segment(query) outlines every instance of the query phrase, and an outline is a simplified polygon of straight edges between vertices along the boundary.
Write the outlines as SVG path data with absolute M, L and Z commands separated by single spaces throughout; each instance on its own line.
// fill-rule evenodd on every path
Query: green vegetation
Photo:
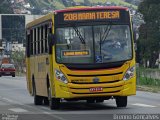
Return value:
M 159 88 L 160 84 L 160 79 L 158 79 L 152 78 L 155 76 L 148 76 L 147 72 L 148 73 L 153 72 L 160 72 L 160 70 L 156 69 L 146 68 L 138 68 L 137 71 L 137 89 L 140 90 L 148 91 L 153 92 L 160 92 L 160 86 Z
M 8 1 L 4 0 L 0 0 L 0 14 L 12 14 L 13 12 L 12 8 L 10 7 L 10 3 Z
M 105 4 L 103 3 L 109 2 L 113 3 L 117 5 L 127 6 L 130 7 L 134 7 L 132 8 L 137 9 L 137 6 L 134 5 L 123 1 L 121 0 L 100 0 L 102 1 L 96 0 L 87 0 L 91 3 L 96 4 L 100 3 Z M 77 2 L 84 3 L 85 0 L 74 0 L 74 2 Z
M 20 76 L 21 75 L 24 73 L 25 61 L 25 56 L 24 51 L 14 51 L 16 52 L 12 52 L 11 57 L 11 59 L 15 65 L 16 69 L 16 74 Z
M 143 85 L 152 86 L 158 86 L 156 87 L 160 86 L 160 80 L 146 77 L 140 77 L 139 81 L 139 85 Z
M 108 1 L 104 0 L 100 0 L 102 1 L 96 0 L 71 0 L 67 3 L 62 2 L 62 0 L 42 0 L 44 1 L 40 0 L 36 0 L 33 2 L 37 4 L 36 5 L 38 8 L 42 8 L 46 7 L 47 9 L 47 6 L 51 7 L 55 9 L 65 9 L 63 8 L 72 6 L 77 3 L 81 3 L 79 4 L 83 6 L 84 5 L 90 6 L 99 5 L 105 5 L 106 2 L 110 2 L 116 5 L 126 6 L 131 7 L 135 9 L 137 9 L 137 6 L 134 5 L 123 1 L 121 0 L 106 0 Z M 33 5 L 35 6 L 35 4 Z
M 59 0 L 53 0 L 55 1 L 49 0 L 35 0 L 34 3 L 37 3 L 32 6 L 38 6 L 36 7 L 42 8 L 46 7 L 47 8 L 51 8 L 49 7 L 56 9 L 61 9 L 65 8 L 64 4 Z M 31 1 L 31 3 L 32 3 L 32 2 Z
M 56 9 L 61 9 L 65 8 L 64 4 L 61 2 L 59 1 L 61 0 L 54 0 L 54 3 L 53 4 L 55 5 Z
M 160 51 L 160 34 L 159 36 L 160 30 L 159 26 L 160 24 L 160 12 L 156 12 L 159 11 L 160 11 L 160 1 L 158 0 L 143 0 L 145 1 L 141 2 L 138 8 L 138 11 L 143 15 L 144 23 L 140 26 L 139 31 L 140 33 L 139 38 L 137 41 L 137 60 L 139 64 L 146 66 L 144 67 L 155 68 L 157 67 L 155 63 L 158 58 Z M 149 65 L 147 65 L 147 63 L 149 60 Z

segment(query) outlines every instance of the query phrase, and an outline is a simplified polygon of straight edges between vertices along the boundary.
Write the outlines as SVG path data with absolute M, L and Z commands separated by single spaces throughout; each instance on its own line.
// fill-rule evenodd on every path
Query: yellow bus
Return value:
M 115 99 L 117 107 L 127 107 L 127 96 L 134 95 L 136 94 L 136 83 L 135 60 L 133 33 L 129 10 L 125 7 L 117 7 L 111 6 L 109 7 L 86 7 L 70 8 L 62 10 L 57 10 L 34 21 L 28 24 L 27 23 L 26 34 L 27 39 L 26 46 L 27 84 L 29 93 L 34 96 L 34 105 L 49 104 L 50 109 L 58 109 L 63 101 L 80 100 L 85 100 L 89 103 L 95 103 L 104 102 L 104 100 Z

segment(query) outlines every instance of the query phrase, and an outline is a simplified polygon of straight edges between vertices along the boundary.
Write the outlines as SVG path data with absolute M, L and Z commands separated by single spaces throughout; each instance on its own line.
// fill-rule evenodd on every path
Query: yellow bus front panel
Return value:
M 135 95 L 136 91 L 136 87 L 135 89 L 136 83 L 136 79 L 135 74 L 130 80 L 124 81 L 123 78 L 125 73 L 130 66 L 131 64 L 131 62 L 126 62 L 122 67 L 111 69 L 101 70 L 77 71 L 72 70 L 74 71 L 68 69 L 64 66 L 60 67 L 60 69 L 65 75 L 68 81 L 68 83 L 66 84 L 59 80 L 54 77 L 55 79 L 55 97 L 58 98 L 67 98 L 65 99 L 92 97 L 119 96 L 124 96 Z M 96 83 L 94 80 L 94 78 L 98 78 L 100 80 Z

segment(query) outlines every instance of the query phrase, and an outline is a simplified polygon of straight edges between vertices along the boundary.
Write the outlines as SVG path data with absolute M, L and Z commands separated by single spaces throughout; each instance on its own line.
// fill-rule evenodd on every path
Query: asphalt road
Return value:
M 88 104 L 84 101 L 74 102 L 65 102 L 65 101 L 61 104 L 61 108 L 58 110 L 50 110 L 48 106 L 35 106 L 33 103 L 33 97 L 30 96 L 27 90 L 26 82 L 26 78 L 24 77 L 17 77 L 13 78 L 13 77 L 6 76 L 4 77 L 0 77 L 0 120 L 52 120 L 105 120 L 124 120 L 122 119 L 129 120 L 133 119 L 144 120 L 160 120 L 160 94 L 152 93 L 147 92 L 137 91 L 137 95 L 129 97 L 128 101 L 128 105 L 127 108 L 117 108 L 115 102 L 115 100 L 107 100 L 103 103 L 99 104 L 98 103 L 94 104 Z

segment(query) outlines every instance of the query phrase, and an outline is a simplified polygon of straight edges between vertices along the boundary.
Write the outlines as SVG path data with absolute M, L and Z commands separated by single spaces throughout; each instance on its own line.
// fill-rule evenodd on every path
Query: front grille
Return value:
M 78 95 L 86 94 L 84 95 L 91 94 L 89 95 L 93 94 L 95 95 L 96 94 L 117 94 L 119 91 L 120 93 L 123 88 L 124 82 L 122 81 L 116 82 L 118 81 L 114 81 L 114 83 L 110 83 L 98 84 L 79 84 L 69 83 L 69 88 L 71 93 L 74 94 L 80 94 Z M 101 88 L 101 90 L 98 90 L 98 88 Z M 91 89 L 95 89 L 95 91 L 93 90 Z
M 100 82 L 72 82 L 70 83 L 77 84 L 99 84 L 112 83 L 119 82 L 121 80 L 115 80 L 113 81 Z
M 117 72 L 119 73 L 106 74 L 100 74 L 88 75 L 77 75 L 67 74 L 68 76 L 75 77 L 89 77 L 98 76 L 96 77 L 101 76 L 109 76 L 122 74 L 124 72 Z

